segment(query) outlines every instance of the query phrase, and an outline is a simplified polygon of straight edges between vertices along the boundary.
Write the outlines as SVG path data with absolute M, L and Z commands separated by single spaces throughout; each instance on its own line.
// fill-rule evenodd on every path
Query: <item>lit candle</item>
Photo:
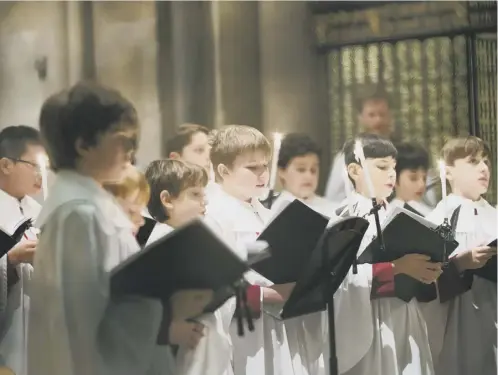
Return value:
M 370 174 L 369 173 L 364 154 L 363 147 L 361 140 L 356 140 L 355 145 L 354 152 L 361 165 L 363 169 L 364 176 L 370 198 L 376 198 L 374 189 Z
M 442 192 L 442 199 L 444 212 L 444 216 L 446 219 L 447 211 L 447 198 L 446 200 L 447 195 L 446 176 L 446 166 L 444 161 L 443 160 L 439 160 L 439 168 L 441 184 Z
M 274 133 L 273 138 L 274 139 L 273 146 L 273 152 L 272 161 L 269 184 L 269 189 L 272 190 L 275 188 L 277 175 L 279 153 L 283 136 L 279 133 Z
M 40 173 L 42 181 L 42 192 L 44 200 L 48 199 L 47 198 L 48 190 L 48 183 L 47 164 L 47 160 L 46 155 L 42 154 L 38 154 L 37 157 L 37 162 L 40 169 Z
M 353 215 L 353 206 L 352 195 L 351 193 L 349 176 L 347 166 L 344 170 L 343 176 L 344 178 L 345 190 L 348 208 L 349 215 Z

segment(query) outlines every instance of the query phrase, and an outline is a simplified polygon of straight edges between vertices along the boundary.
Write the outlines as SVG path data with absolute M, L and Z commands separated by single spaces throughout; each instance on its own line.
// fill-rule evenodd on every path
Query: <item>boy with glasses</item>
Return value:
M 40 155 L 44 155 L 45 151 L 41 143 L 39 132 L 32 127 L 22 125 L 5 127 L 0 133 L 0 229 L 11 235 L 22 221 L 29 219 L 35 220 L 42 207 L 30 196 L 37 194 L 41 188 L 41 179 L 40 168 L 37 162 Z M 0 259 L 0 354 L 4 359 L 4 365 L 19 375 L 25 374 L 26 341 L 27 327 L 26 323 L 29 302 L 26 290 L 27 284 L 31 277 L 32 268 L 31 264 L 37 244 L 37 237 L 34 228 L 25 232 L 23 240 Z

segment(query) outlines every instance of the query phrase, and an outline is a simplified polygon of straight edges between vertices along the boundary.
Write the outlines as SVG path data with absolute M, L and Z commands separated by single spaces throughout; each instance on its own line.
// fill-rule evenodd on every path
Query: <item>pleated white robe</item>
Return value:
M 3 365 L 13 370 L 16 375 L 27 375 L 27 340 L 29 309 L 29 285 L 31 281 L 33 267 L 29 264 L 20 264 L 15 267 L 20 280 L 11 287 L 10 293 L 7 293 L 7 255 L 0 259 L 0 320 L 1 333 L 0 338 L 0 355 L 4 361 Z M 18 224 L 29 217 L 35 221 L 42 207 L 32 198 L 27 196 L 20 201 L 0 189 L 0 226 L 7 234 L 13 234 Z M 25 233 L 22 240 L 36 240 L 38 231 L 34 227 Z
M 437 301 L 431 302 L 424 307 L 424 314 L 428 323 L 432 349 L 436 364 L 436 374 L 441 375 L 493 375 L 497 373 L 497 288 L 496 284 L 480 277 L 474 276 L 472 288 L 463 294 L 446 303 L 442 304 Z M 445 216 L 449 218 L 457 207 L 461 205 L 458 223 L 456 229 L 455 238 L 459 245 L 451 256 L 463 251 L 479 246 L 485 245 L 497 238 L 497 210 L 483 199 L 476 202 L 451 194 L 447 198 L 447 208 L 445 213 L 444 204 L 440 201 L 435 210 L 426 218 L 437 224 L 441 224 Z
M 73 172 L 65 171 L 59 173 L 37 222 L 41 230 L 38 250 L 35 258 L 30 317 L 31 326 L 28 335 L 28 375 L 121 375 L 162 374 L 167 360 L 156 343 L 162 315 L 162 307 L 159 301 L 135 297 L 111 298 L 109 287 L 111 269 L 137 251 L 139 247 L 132 233 L 132 224 L 111 195 L 105 191 L 93 180 Z
M 395 297 L 371 300 L 372 276 L 372 266 L 367 264 L 358 265 L 358 273 L 354 275 L 351 269 L 336 293 L 334 298 L 337 354 L 340 374 L 349 375 L 434 375 L 433 365 L 428 341 L 426 324 L 419 307 L 418 302 L 414 299 L 407 303 Z M 364 216 L 371 210 L 372 206 L 371 200 L 355 193 L 351 198 L 353 205 L 354 216 Z M 358 255 L 363 251 L 376 235 L 376 229 L 373 215 L 367 217 L 370 225 L 363 239 Z M 380 210 L 379 214 L 381 222 L 387 217 L 389 208 Z
M 192 351 L 178 352 L 179 375 L 199 375 L 203 374 L 216 375 L 250 375 L 254 374 L 263 375 L 294 375 L 291 355 L 284 323 L 267 314 L 263 313 L 261 318 L 255 321 L 255 332 L 249 332 L 246 328 L 244 337 L 238 337 L 235 322 L 232 322 L 235 310 L 235 300 L 232 298 L 213 314 L 205 317 L 202 321 L 207 328 L 205 337 L 201 339 L 197 348 Z M 214 195 L 208 197 L 209 201 L 206 222 L 222 238 L 230 244 L 241 258 L 247 258 L 246 244 L 253 242 L 264 228 L 264 223 L 270 219 L 271 213 L 255 199 L 251 204 L 242 202 L 224 192 L 220 187 Z M 272 285 L 270 282 L 257 273 L 251 271 L 245 275 L 249 282 L 263 286 Z M 263 311 L 266 307 L 262 304 Z
M 326 347 L 325 343 L 328 338 L 328 321 L 326 312 L 319 312 L 285 321 L 291 354 L 293 358 L 294 372 L 297 375 L 326 375 L 325 368 L 325 360 L 328 360 L 328 353 L 322 352 Z M 311 199 L 304 202 L 311 208 L 334 221 L 338 219 L 335 213 L 335 209 L 334 205 L 323 197 L 316 196 Z M 280 206 L 284 205 L 287 202 L 291 202 L 297 198 L 288 191 L 282 191 L 272 206 L 272 211 L 278 211 Z

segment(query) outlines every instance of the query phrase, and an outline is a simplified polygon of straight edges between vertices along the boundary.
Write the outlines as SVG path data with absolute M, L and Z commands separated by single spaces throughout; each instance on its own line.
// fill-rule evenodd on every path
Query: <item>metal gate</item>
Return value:
M 340 12 L 317 16 L 317 34 L 321 49 L 327 55 L 329 78 L 330 125 L 331 133 L 331 151 L 334 155 L 347 138 L 354 136 L 359 131 L 355 104 L 362 90 L 367 86 L 379 85 L 390 94 L 396 136 L 406 140 L 415 140 L 425 145 L 432 155 L 438 155 L 447 138 L 452 136 L 473 134 L 484 138 L 493 149 L 493 180 L 488 199 L 496 204 L 496 151 L 497 127 L 496 104 L 496 48 L 496 2 L 424 2 L 400 4 L 387 4 L 374 8 L 350 12 Z

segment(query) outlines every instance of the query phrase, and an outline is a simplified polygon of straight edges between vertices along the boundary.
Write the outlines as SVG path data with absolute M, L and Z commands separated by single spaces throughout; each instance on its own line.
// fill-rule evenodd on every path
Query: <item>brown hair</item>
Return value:
M 126 151 L 133 151 L 137 148 L 139 127 L 137 113 L 133 105 L 117 91 L 92 83 L 79 83 L 74 86 L 53 95 L 46 100 L 42 107 L 39 121 L 41 137 L 45 144 L 52 168 L 55 172 L 61 169 L 74 169 L 80 156 L 76 149 L 75 143 L 79 138 L 85 145 L 93 146 L 98 143 L 99 136 L 107 132 L 116 132 L 131 129 L 136 133 L 126 146 Z
M 192 138 L 195 134 L 200 133 L 209 134 L 209 129 L 201 125 L 188 123 L 180 125 L 176 131 L 176 134 L 166 142 L 166 152 L 168 156 L 173 152 L 182 153 L 184 148 L 192 142 Z
M 270 158 L 272 152 L 272 148 L 267 138 L 259 131 L 253 127 L 242 125 L 230 125 L 212 133 L 211 140 L 211 159 L 217 182 L 221 179 L 217 170 L 219 165 L 222 164 L 231 167 L 237 156 L 247 152 L 262 151 Z
M 151 162 L 146 169 L 145 176 L 150 186 L 151 192 L 150 198 L 147 206 L 150 214 L 157 222 L 165 222 L 169 217 L 161 201 L 160 195 L 162 191 L 166 190 L 173 198 L 177 198 L 185 189 L 192 187 L 205 187 L 208 182 L 208 175 L 206 170 L 199 166 L 179 160 L 173 159 L 164 159 Z
M 443 147 L 441 155 L 446 165 L 453 166 L 456 160 L 463 159 L 469 156 L 473 157 L 480 156 L 484 158 L 489 157 L 491 153 L 488 145 L 480 138 L 473 136 L 466 137 L 461 137 L 450 139 Z
M 138 197 L 139 203 L 145 205 L 148 203 L 150 196 L 150 188 L 144 174 L 139 171 L 134 167 L 130 166 L 121 180 L 116 182 L 105 183 L 103 187 L 117 198 L 126 199 L 138 191 Z

